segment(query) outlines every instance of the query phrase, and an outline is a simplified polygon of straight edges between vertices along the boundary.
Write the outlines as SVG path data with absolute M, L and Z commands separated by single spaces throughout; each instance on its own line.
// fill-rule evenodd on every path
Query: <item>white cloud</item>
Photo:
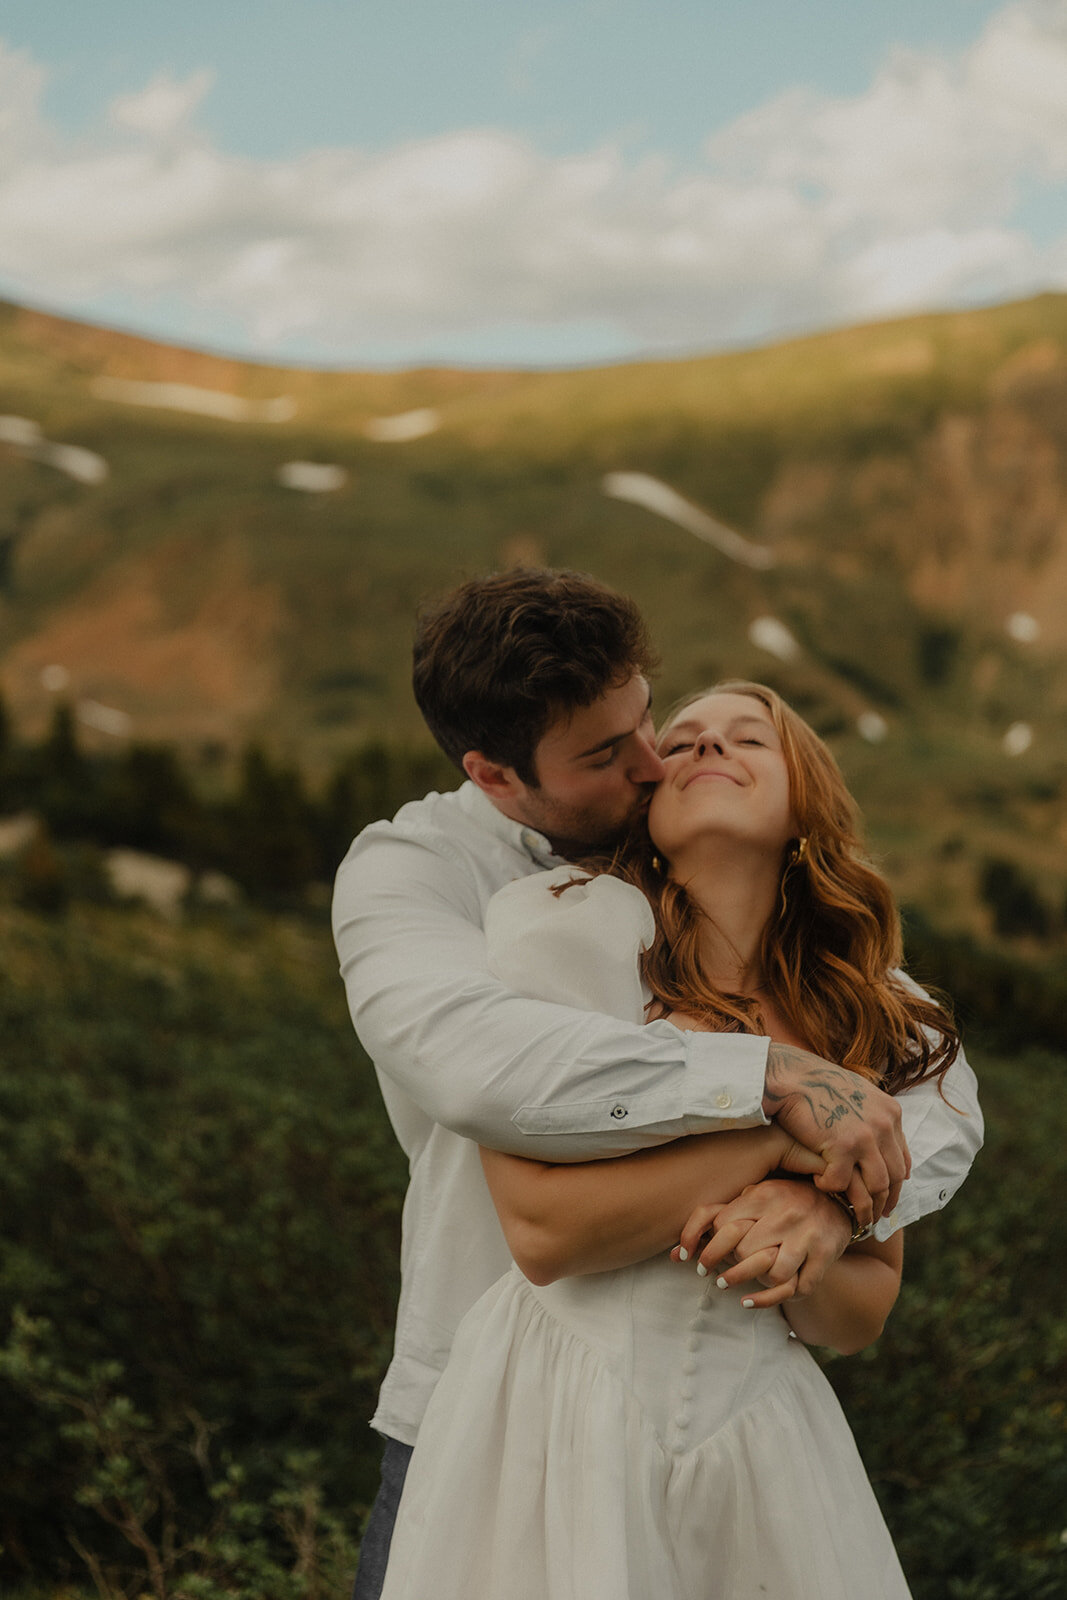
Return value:
M 298 340 L 339 361 L 390 345 L 399 359 L 461 348 L 464 334 L 484 328 L 597 325 L 618 331 L 617 348 L 703 344 L 1067 284 L 1067 212 L 1063 237 L 1038 243 L 1018 220 L 1018 204 L 1067 177 L 1067 9 L 1061 0 L 1023 0 L 998 12 L 970 48 L 953 58 L 897 52 L 862 94 L 848 98 L 793 91 L 752 111 L 709 139 L 703 163 L 684 172 L 654 158 L 635 161 L 614 145 L 553 159 L 504 130 L 463 130 L 378 153 L 349 149 L 316 150 L 286 161 L 250 161 L 216 148 L 196 126 L 196 111 L 212 82 L 205 71 L 178 83 L 163 75 L 117 101 L 93 141 L 62 139 L 39 115 L 44 73 L 27 55 L 0 48 L 0 105 L 18 110 L 0 115 L 0 278 L 9 294 L 63 305 L 122 295 L 150 310 L 154 296 L 189 303 L 215 324 L 223 317 L 255 348 L 267 352 Z
M 173 134 L 186 124 L 212 86 L 213 74 L 203 68 L 183 82 L 176 82 L 167 74 L 156 75 L 142 91 L 117 98 L 111 103 L 109 119 L 113 124 L 158 138 Z

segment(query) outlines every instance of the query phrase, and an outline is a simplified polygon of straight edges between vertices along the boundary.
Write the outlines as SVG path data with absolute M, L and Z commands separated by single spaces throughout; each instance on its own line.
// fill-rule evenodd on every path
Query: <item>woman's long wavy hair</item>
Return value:
M 725 681 L 688 698 L 671 709 L 665 727 L 687 706 L 711 693 L 731 693 L 755 697 L 767 709 L 781 740 L 800 837 L 785 849 L 778 908 L 763 932 L 761 955 L 764 988 L 814 1053 L 859 1073 L 894 1094 L 912 1084 L 943 1075 L 959 1050 L 959 1034 L 946 1004 L 916 992 L 895 972 L 903 961 L 900 920 L 887 882 L 863 856 L 857 810 L 832 754 L 812 729 L 771 689 L 748 681 Z M 764 1032 L 757 998 L 721 993 L 705 978 L 700 959 L 702 911 L 660 863 L 642 823 L 609 863 L 601 859 L 595 866 L 626 878 L 644 891 L 655 911 L 656 937 L 644 957 L 644 977 L 664 1010 L 684 1009 L 719 1030 Z

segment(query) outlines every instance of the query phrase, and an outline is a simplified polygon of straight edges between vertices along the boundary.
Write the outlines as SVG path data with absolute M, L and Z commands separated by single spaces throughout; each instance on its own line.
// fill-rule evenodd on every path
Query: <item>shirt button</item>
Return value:
M 949 1199 L 949 1193 L 947 1189 L 942 1189 L 939 1194 L 939 1202 L 944 1203 Z
M 721 1091 L 716 1098 L 716 1106 L 720 1109 L 726 1109 L 733 1105 L 733 1098 L 727 1091 Z
M 610 1115 L 614 1120 L 623 1120 L 628 1114 L 627 1107 L 619 1104 L 612 1108 Z

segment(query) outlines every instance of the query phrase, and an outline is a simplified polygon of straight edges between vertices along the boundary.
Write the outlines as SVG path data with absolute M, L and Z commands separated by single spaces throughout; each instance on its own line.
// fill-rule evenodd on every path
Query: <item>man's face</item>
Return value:
M 510 793 L 499 809 L 543 833 L 561 854 L 575 853 L 605 844 L 621 834 L 634 817 L 646 809 L 654 785 L 662 778 L 665 766 L 655 751 L 649 686 L 643 677 L 635 673 L 626 683 L 609 690 L 593 704 L 551 724 L 535 748 L 535 766 L 539 786 L 531 788 L 511 772 Z

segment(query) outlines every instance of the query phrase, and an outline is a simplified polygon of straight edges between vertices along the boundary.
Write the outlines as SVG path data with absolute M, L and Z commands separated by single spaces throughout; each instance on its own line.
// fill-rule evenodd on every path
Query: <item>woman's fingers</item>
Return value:
M 744 1297 L 741 1304 L 747 1309 L 760 1309 L 778 1305 L 794 1297 L 796 1290 L 796 1275 L 780 1285 L 769 1288 L 761 1288 Z
M 772 1273 L 778 1254 L 777 1246 L 767 1246 L 739 1260 L 719 1273 L 715 1281 L 720 1288 L 730 1288 L 759 1279 L 765 1279 Z M 717 1254 L 714 1259 L 708 1259 L 712 1246 L 701 1255 L 701 1263 L 710 1272 L 711 1268 L 722 1256 Z
M 695 1257 L 700 1250 L 705 1237 L 712 1232 L 716 1217 L 723 1208 L 723 1202 L 698 1206 L 687 1220 L 681 1232 L 679 1246 L 671 1253 L 672 1259 L 684 1261 Z
M 733 1254 L 753 1225 L 751 1219 L 737 1219 L 717 1228 L 700 1253 L 697 1270 L 701 1276 L 705 1276 L 726 1257 Z
M 744 1285 L 747 1289 L 741 1303 L 745 1309 L 760 1309 L 780 1304 L 796 1295 L 798 1287 L 798 1274 L 794 1272 L 779 1279 L 778 1250 L 772 1246 L 758 1251 L 720 1273 L 716 1281 L 720 1288 L 733 1289 Z

